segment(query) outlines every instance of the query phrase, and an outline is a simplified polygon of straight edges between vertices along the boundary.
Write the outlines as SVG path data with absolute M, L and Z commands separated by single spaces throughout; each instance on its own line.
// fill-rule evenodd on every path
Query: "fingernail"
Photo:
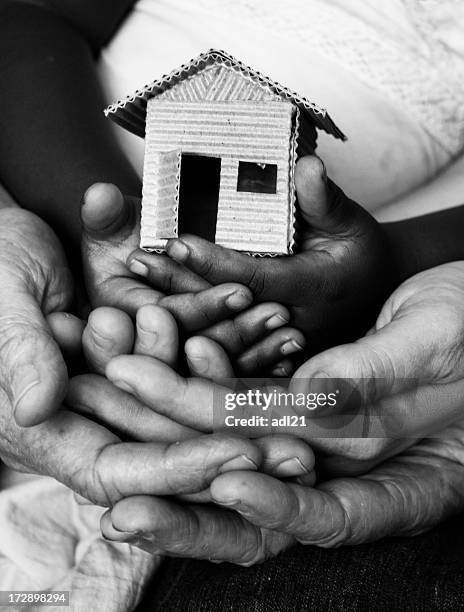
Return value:
M 171 242 L 169 242 L 168 247 L 168 255 L 174 260 L 181 263 L 187 260 L 190 253 L 189 249 L 185 243 L 178 239 L 176 239 Z
M 271 372 L 273 376 L 284 377 L 289 376 L 289 372 L 285 367 L 281 366 L 276 368 Z
M 281 327 L 289 322 L 289 319 L 285 317 L 280 314 L 276 314 L 272 316 L 265 322 L 265 328 L 269 330 L 273 330 L 278 328 Z
M 291 354 L 302 350 L 304 347 L 299 343 L 296 340 L 292 339 L 293 340 L 286 341 L 281 347 L 281 353 L 285 355 Z
M 133 395 L 134 393 L 134 389 L 128 384 L 124 381 L 119 381 L 121 380 L 114 381 L 113 379 L 113 384 L 120 389 Z
M 33 388 L 40 384 L 40 379 L 37 371 L 35 367 L 31 366 L 24 375 L 21 372 L 21 377 L 22 389 L 20 393 L 16 396 L 15 394 L 13 397 L 13 409 L 15 416 L 20 416 L 15 413 L 21 412 L 21 402 Z M 27 383 L 27 378 L 32 379 L 31 382 Z
M 205 357 L 188 354 L 186 356 L 189 365 L 193 373 L 201 374 L 205 374 L 209 369 L 209 360 Z
M 229 507 L 234 507 L 240 505 L 240 500 L 220 500 L 216 498 L 213 500 L 218 503 L 222 506 Z
M 124 531 L 117 529 L 113 523 L 112 525 L 112 529 L 113 527 L 114 531 L 121 535 L 127 537 L 125 536 L 130 537 L 138 535 L 142 535 L 142 532 L 138 531 L 139 530 L 129 531 Z
M 237 291 L 229 295 L 226 299 L 226 305 L 231 309 L 235 310 L 239 310 L 243 309 L 249 305 L 250 305 L 252 301 L 252 297 L 248 294 L 241 291 Z
M 132 260 L 129 264 L 129 268 L 131 272 L 139 276 L 146 277 L 148 276 L 149 271 L 147 266 L 143 263 L 137 260 Z
M 219 470 L 220 474 L 227 472 L 241 470 L 257 470 L 258 468 L 257 464 L 246 455 L 241 455 L 223 464 Z
M 307 474 L 310 470 L 303 464 L 299 458 L 295 457 L 295 458 L 285 460 L 281 463 L 276 466 L 275 471 L 282 477 L 292 477 Z

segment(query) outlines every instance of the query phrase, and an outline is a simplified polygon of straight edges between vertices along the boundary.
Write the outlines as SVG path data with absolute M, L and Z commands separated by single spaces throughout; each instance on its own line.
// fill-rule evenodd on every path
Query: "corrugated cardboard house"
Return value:
M 145 138 L 141 241 L 141 247 L 148 250 L 162 250 L 168 239 L 183 233 L 194 233 L 226 247 L 259 255 L 283 255 L 292 253 L 295 236 L 295 198 L 294 171 L 297 158 L 315 150 L 316 126 L 340 139 L 345 138 L 325 110 L 248 67 L 222 51 L 210 50 L 169 75 L 144 87 L 133 95 L 107 108 L 105 113 L 125 128 Z

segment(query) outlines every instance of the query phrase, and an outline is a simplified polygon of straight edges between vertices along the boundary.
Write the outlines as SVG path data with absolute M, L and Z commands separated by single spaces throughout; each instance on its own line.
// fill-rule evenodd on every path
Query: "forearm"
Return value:
M 83 193 L 92 183 L 102 181 L 115 183 L 126 193 L 137 193 L 140 187 L 138 178 L 119 148 L 110 125 L 101 112 L 105 104 L 98 80 L 93 54 L 96 43 L 95 37 L 86 38 L 75 23 L 66 20 L 52 11 L 33 5 L 14 2 L 3 7 L 0 22 L 0 163 L 0 179 L 11 194 L 22 206 L 37 213 L 53 227 L 71 252 L 75 253 L 80 239 L 79 207 Z
M 383 224 L 394 258 L 395 282 L 396 286 L 408 278 L 419 272 L 451 261 L 464 260 L 464 205 L 433 213 L 396 222 Z

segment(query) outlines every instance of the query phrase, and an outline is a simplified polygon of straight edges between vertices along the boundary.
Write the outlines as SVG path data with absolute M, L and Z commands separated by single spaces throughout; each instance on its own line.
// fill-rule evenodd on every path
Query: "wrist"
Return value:
M 392 290 L 396 289 L 400 284 L 423 269 L 421 264 L 420 257 L 415 240 L 415 236 L 409 231 L 408 224 L 401 222 L 391 222 L 382 224 L 390 260 L 390 269 Z

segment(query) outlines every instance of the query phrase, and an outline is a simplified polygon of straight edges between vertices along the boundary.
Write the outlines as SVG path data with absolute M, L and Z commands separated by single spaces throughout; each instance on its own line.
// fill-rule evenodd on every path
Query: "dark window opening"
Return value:
M 277 188 L 277 165 L 273 164 L 262 164 L 251 162 L 247 162 L 239 161 L 237 191 L 242 192 L 262 193 L 271 194 L 276 194 Z
M 221 164 L 221 158 L 183 154 L 181 162 L 178 221 L 178 234 L 187 233 L 194 234 L 213 242 L 215 241 L 220 184 Z

